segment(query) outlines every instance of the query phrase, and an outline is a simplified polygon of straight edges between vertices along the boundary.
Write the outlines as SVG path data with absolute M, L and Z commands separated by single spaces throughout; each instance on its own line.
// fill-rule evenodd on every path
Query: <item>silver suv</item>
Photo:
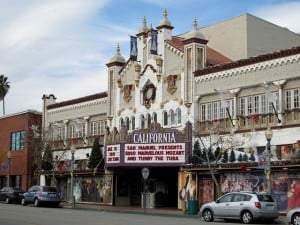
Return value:
M 24 206 L 29 203 L 33 203 L 36 207 L 40 205 L 42 203 L 46 203 L 51 204 L 58 207 L 60 203 L 60 196 L 58 192 L 56 187 L 46 186 L 31 186 L 28 191 L 23 194 L 23 197 L 21 201 L 21 204 Z
M 248 224 L 255 220 L 261 219 L 268 220 L 272 220 L 278 218 L 278 211 L 276 203 L 270 195 L 266 193 L 248 192 L 232 192 L 224 195 L 217 199 L 216 201 L 204 204 L 200 209 L 200 214 L 206 222 L 212 222 L 215 218 L 228 219 L 240 219 L 243 223 Z

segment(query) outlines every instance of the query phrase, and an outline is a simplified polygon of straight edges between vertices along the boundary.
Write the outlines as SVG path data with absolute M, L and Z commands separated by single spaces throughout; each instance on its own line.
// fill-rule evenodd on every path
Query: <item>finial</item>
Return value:
M 120 47 L 118 42 L 116 49 L 116 55 L 121 55 L 120 52 Z
M 194 17 L 193 25 L 193 29 L 196 30 L 197 30 L 198 26 L 196 17 Z

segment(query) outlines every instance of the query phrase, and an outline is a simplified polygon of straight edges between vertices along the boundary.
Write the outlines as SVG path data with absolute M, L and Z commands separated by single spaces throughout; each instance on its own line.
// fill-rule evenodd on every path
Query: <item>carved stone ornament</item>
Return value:
M 123 88 L 123 99 L 127 102 L 129 102 L 132 98 L 131 91 L 132 93 L 133 85 L 124 85 Z
M 167 91 L 171 94 L 173 95 L 177 89 L 176 85 L 177 75 L 169 75 L 166 80 L 167 82 Z
M 152 83 L 147 85 L 146 85 L 143 90 L 143 104 L 146 108 L 150 108 L 151 104 L 152 103 L 154 102 L 156 95 L 156 88 Z

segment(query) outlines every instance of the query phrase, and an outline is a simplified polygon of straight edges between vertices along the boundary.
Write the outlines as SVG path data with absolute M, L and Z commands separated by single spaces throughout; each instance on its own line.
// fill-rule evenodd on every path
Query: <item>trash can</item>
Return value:
M 198 200 L 188 200 L 188 209 L 187 207 L 188 211 L 187 209 L 189 215 L 197 215 L 198 211 Z

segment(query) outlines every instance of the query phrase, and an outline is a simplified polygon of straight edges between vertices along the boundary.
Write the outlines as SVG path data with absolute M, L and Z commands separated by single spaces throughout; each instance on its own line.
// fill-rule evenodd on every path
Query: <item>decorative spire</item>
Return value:
M 116 52 L 114 56 L 110 59 L 110 62 L 120 62 L 125 63 L 125 61 L 124 57 L 122 57 L 120 53 L 120 49 L 119 42 L 116 47 Z
M 193 30 L 196 31 L 198 30 L 198 25 L 196 17 L 194 17 L 193 26 Z
M 147 23 L 145 15 L 142 22 L 142 25 L 139 31 L 139 33 L 144 33 L 148 32 Z
M 198 25 L 196 17 L 195 17 L 193 21 L 193 27 L 191 31 L 187 34 L 187 39 L 192 38 L 196 38 L 205 40 L 204 36 L 203 35 L 198 28 Z
M 163 13 L 163 17 L 160 22 L 159 25 L 160 26 L 171 26 L 171 23 L 168 18 L 168 14 L 166 9 L 164 9 Z

